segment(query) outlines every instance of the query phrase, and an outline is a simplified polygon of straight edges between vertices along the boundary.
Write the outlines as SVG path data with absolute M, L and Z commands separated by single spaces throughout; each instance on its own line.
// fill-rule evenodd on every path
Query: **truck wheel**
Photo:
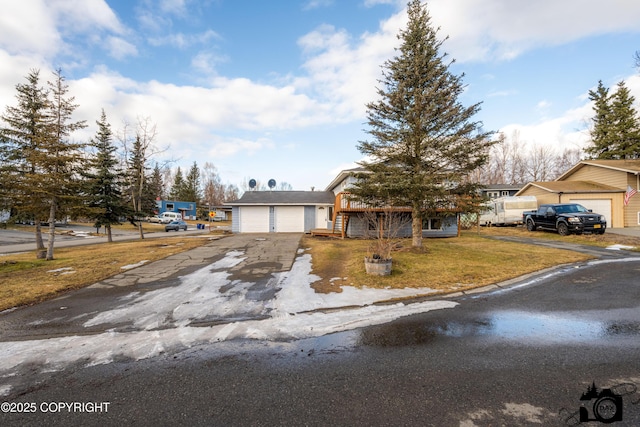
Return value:
M 533 221 L 534 220 L 528 219 L 526 224 L 528 232 L 529 231 L 535 231 L 536 229 L 536 227 Z
M 566 223 L 559 223 L 557 226 L 557 230 L 558 234 L 562 236 L 566 236 L 569 234 L 569 230 L 568 227 Z

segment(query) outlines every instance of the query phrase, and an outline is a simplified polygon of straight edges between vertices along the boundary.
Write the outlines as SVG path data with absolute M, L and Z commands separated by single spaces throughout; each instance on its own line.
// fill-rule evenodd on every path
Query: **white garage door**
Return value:
M 240 207 L 240 232 L 246 233 L 257 232 L 269 232 L 269 207 L 264 207 L 261 206 L 257 207 Z
M 304 206 L 277 206 L 275 210 L 275 232 L 304 232 Z
M 592 210 L 594 212 L 605 216 L 607 221 L 607 227 L 612 227 L 612 218 L 611 199 L 596 199 L 592 200 L 588 199 L 571 199 L 571 202 L 580 204 L 588 209 Z

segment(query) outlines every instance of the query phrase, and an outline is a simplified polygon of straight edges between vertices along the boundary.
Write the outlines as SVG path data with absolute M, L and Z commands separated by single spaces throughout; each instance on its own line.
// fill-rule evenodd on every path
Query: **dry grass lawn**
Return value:
M 601 235 L 563 236 L 543 231 L 529 232 L 520 226 L 464 231 L 459 238 L 439 239 L 424 239 L 424 250 L 418 251 L 411 248 L 411 239 L 399 240 L 399 249 L 393 253 L 393 268 L 391 276 L 383 277 L 370 276 L 365 273 L 363 259 L 367 252 L 368 244 L 366 240 L 318 238 L 306 237 L 302 247 L 309 248 L 312 255 L 313 273 L 323 278 L 313 285 L 317 292 L 340 292 L 341 285 L 381 288 L 427 287 L 443 292 L 475 288 L 503 281 L 553 266 L 587 260 L 590 256 L 576 252 L 520 243 L 505 242 L 484 238 L 493 235 L 505 235 L 514 237 L 560 240 L 567 242 L 605 247 L 616 243 L 640 247 L 640 239 L 610 234 Z
M 129 266 L 144 261 L 150 262 L 209 243 L 208 235 L 181 236 L 99 244 L 68 248 L 56 248 L 54 261 L 36 260 L 34 253 L 10 254 L 0 257 L 0 310 L 22 305 L 31 304 L 56 297 L 63 292 L 84 287 L 123 272 L 122 267 Z

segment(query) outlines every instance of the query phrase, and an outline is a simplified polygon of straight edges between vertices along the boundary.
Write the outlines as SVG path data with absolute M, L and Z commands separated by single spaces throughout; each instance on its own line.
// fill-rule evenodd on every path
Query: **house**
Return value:
M 224 204 L 232 207 L 232 232 L 303 232 L 315 235 L 334 235 L 344 237 L 361 237 L 369 234 L 369 222 L 365 216 L 372 208 L 364 204 L 353 201 L 349 198 L 348 188 L 355 182 L 355 174 L 362 171 L 361 167 L 340 172 L 324 191 L 249 191 L 244 193 L 240 199 Z M 424 220 L 423 237 L 450 237 L 458 235 L 458 213 L 453 211 L 442 212 Z M 406 237 L 411 236 L 411 221 L 404 221 L 400 234 Z M 411 219 L 411 208 L 397 207 L 392 211 L 400 213 L 406 218 Z M 385 207 L 377 210 L 384 211 Z
M 206 212 L 213 221 L 230 221 L 232 213 L 232 208 L 227 206 L 213 206 Z
M 366 204 L 350 200 L 348 188 L 356 182 L 356 174 L 363 171 L 362 167 L 352 169 L 343 170 L 331 182 L 325 190 L 334 194 L 335 200 L 330 228 L 333 233 L 338 233 L 343 237 L 361 237 L 370 234 L 371 221 L 366 217 L 366 213 L 372 211 L 371 207 Z M 423 237 L 454 237 L 458 236 L 460 214 L 454 209 L 442 211 L 430 217 L 423 219 Z M 411 221 L 411 207 L 395 207 L 391 210 L 406 215 L 407 220 L 403 222 L 402 228 L 399 232 L 399 236 L 408 237 L 412 236 Z M 375 210 L 382 212 L 386 211 L 390 208 L 383 207 Z M 320 234 L 316 230 L 314 234 Z
M 327 228 L 331 216 L 330 212 L 334 203 L 334 197 L 331 192 L 321 191 L 246 191 L 239 200 L 225 203 L 225 205 L 232 207 L 232 232 L 236 233 L 267 232 L 303 232 L 307 233 L 316 228 Z
M 523 185 L 499 184 L 488 184 L 481 190 L 481 195 L 489 199 L 494 199 L 502 197 L 507 197 L 514 196 L 522 189 Z
M 540 204 L 549 203 L 578 203 L 595 212 L 604 215 L 607 219 L 608 227 L 620 228 L 640 225 L 640 196 L 633 196 L 640 186 L 640 160 L 583 160 L 570 169 L 554 181 L 546 182 L 532 182 L 524 186 L 517 194 L 518 196 L 529 195 L 536 196 Z
M 197 219 L 196 203 L 194 202 L 175 201 L 161 200 L 156 200 L 157 212 L 159 214 L 166 212 L 176 212 L 181 214 L 184 219 L 189 219 L 193 220 Z

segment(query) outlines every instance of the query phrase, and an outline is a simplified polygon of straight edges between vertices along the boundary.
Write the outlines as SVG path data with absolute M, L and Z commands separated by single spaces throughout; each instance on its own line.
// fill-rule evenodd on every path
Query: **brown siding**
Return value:
M 618 171 L 590 165 L 585 165 L 569 176 L 565 177 L 564 181 L 590 181 L 615 187 L 622 189 L 627 187 L 627 172 Z
M 539 188 L 538 187 L 530 186 L 522 193 L 518 195 L 523 196 L 535 196 L 537 199 L 538 205 L 542 204 L 551 203 L 557 203 L 558 199 L 558 195 Z

